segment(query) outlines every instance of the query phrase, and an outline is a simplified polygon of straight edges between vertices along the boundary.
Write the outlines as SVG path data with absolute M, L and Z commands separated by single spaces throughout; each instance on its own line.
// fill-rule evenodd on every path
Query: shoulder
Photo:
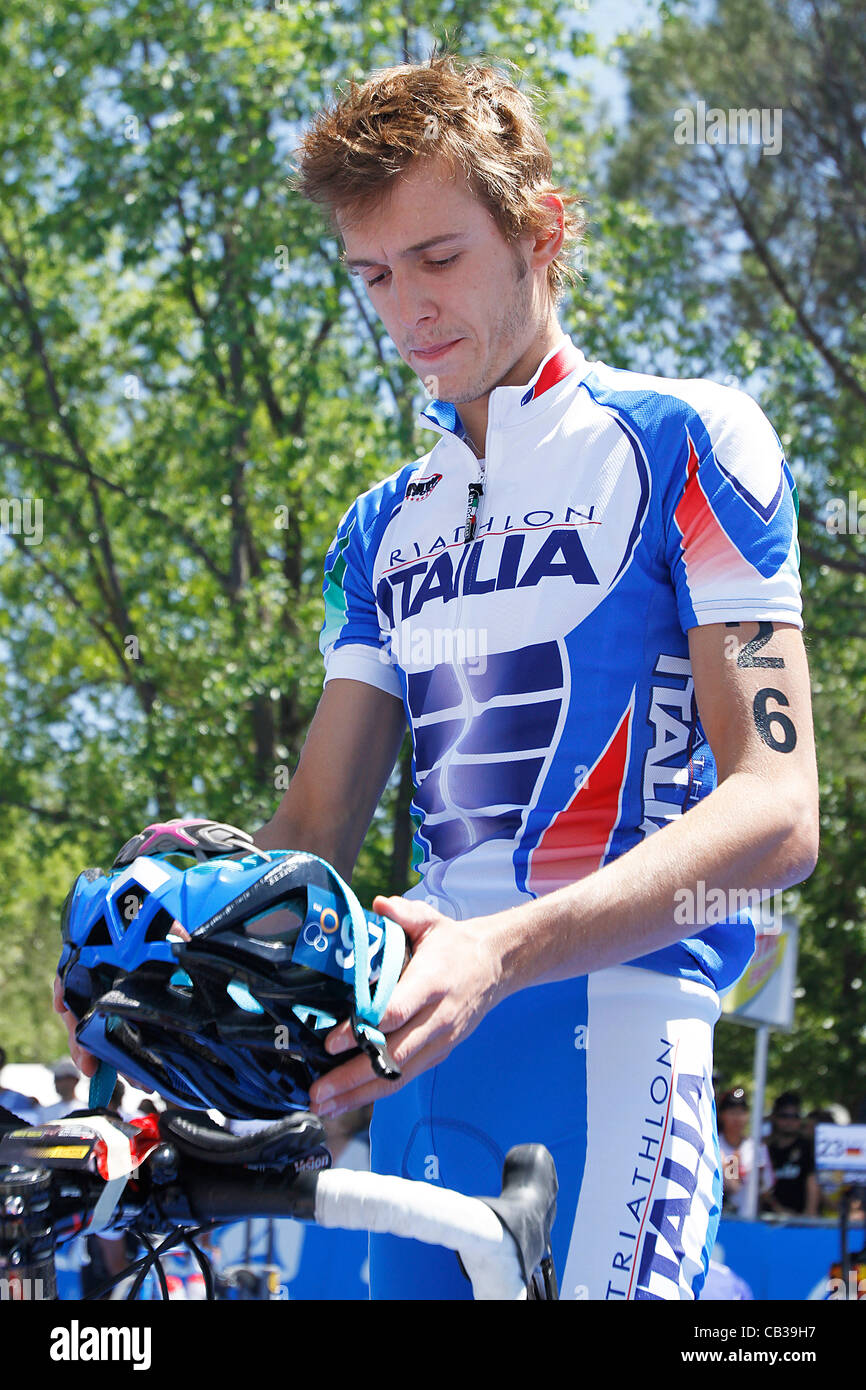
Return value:
M 435 448 L 426 454 L 402 466 L 357 496 L 344 513 L 340 526 L 340 530 L 355 521 L 366 536 L 376 528 L 377 524 L 387 524 L 402 504 L 409 484 L 432 473 L 431 461 Z
M 722 383 L 709 378 L 670 377 L 640 372 L 594 361 L 581 383 L 595 400 L 622 409 L 625 413 L 652 410 L 659 414 L 686 415 L 693 413 L 714 419 L 740 416 L 751 418 L 763 417 L 763 412 L 755 399 L 737 386 Z

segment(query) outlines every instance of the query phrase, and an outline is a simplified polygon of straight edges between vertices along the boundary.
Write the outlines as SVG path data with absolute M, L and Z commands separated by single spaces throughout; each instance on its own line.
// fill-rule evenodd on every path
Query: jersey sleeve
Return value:
M 732 621 L 772 621 L 803 626 L 797 535 L 797 489 L 776 432 L 756 402 L 743 392 L 703 381 L 688 403 L 679 437 L 673 484 L 665 496 L 666 555 L 674 584 L 679 617 L 684 632 L 694 626 Z
M 339 677 L 361 681 L 402 699 L 400 680 L 390 656 L 390 648 L 381 629 L 369 569 L 369 555 L 356 502 L 343 516 L 325 560 L 323 589 L 325 616 L 319 642 L 325 665 L 325 681 Z

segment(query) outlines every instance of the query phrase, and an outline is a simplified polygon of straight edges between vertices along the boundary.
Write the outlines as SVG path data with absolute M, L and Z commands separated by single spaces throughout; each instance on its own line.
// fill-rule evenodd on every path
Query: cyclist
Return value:
M 741 895 L 791 885 L 811 873 L 817 850 L 817 786 L 798 578 L 793 483 L 774 430 L 750 397 L 711 382 L 666 380 L 587 361 L 556 317 L 578 215 L 552 182 L 550 153 L 530 101 L 495 67 L 440 56 L 376 73 L 315 119 L 300 146 L 299 191 L 327 210 L 379 319 L 431 396 L 420 422 L 440 436 L 430 451 L 370 489 L 347 509 L 325 562 L 324 689 L 290 787 L 256 843 L 313 850 L 349 875 L 409 724 L 413 741 L 415 841 L 421 881 L 403 898 L 376 898 L 372 906 L 403 925 L 415 952 L 381 1021 L 403 1081 L 377 1082 L 365 1057 L 349 1060 L 312 1087 L 312 1105 L 324 1117 L 376 1102 L 371 1131 L 371 1167 L 480 1194 L 497 1189 L 502 1156 L 512 1143 L 539 1140 L 553 1152 L 561 1182 L 553 1245 L 563 1297 L 689 1299 L 700 1293 L 718 1220 L 722 1186 L 712 1087 L 712 1037 L 721 991 L 737 979 L 752 953 L 755 934 Z M 469 1298 L 454 1257 L 409 1241 L 371 1237 L 372 1297 Z M 354 1044 L 342 1026 L 327 1044 L 336 1054 Z

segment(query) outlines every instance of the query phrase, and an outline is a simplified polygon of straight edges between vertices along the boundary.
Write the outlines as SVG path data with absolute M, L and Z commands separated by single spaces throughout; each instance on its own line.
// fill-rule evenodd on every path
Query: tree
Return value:
M 551 88 L 553 108 L 568 106 L 559 45 L 579 53 L 586 41 L 543 7 L 453 4 L 443 13 L 421 4 L 321 5 L 112 1 L 48 7 L 26 0 L 0 21 L 0 182 L 0 449 L 7 491 L 0 584 L 0 750 L 6 771 L 0 793 L 0 829 L 50 872 L 38 899 L 23 865 L 8 863 L 9 913 L 0 925 L 3 942 L 19 942 L 57 911 L 77 867 L 110 860 L 118 845 L 149 818 L 203 812 L 254 828 L 270 815 L 290 777 L 321 688 L 321 565 L 340 515 L 356 495 L 431 445 L 414 420 L 424 396 L 348 278 L 320 215 L 290 192 L 286 181 L 295 134 L 342 79 L 427 52 L 445 26 L 464 52 L 520 58 L 525 79 Z M 411 747 L 409 740 L 368 837 L 354 882 L 359 894 L 403 890 L 409 882 Z M 31 1004 L 30 975 L 50 989 L 51 953 L 21 956 L 5 986 L 13 1019 Z
M 624 66 L 629 84 L 629 118 L 611 156 L 605 208 L 608 226 L 622 203 L 643 205 L 651 230 L 634 299 L 657 310 L 656 327 L 644 344 L 676 374 L 706 374 L 737 382 L 757 395 L 781 437 L 798 481 L 806 635 L 812 673 L 822 799 L 822 851 L 818 870 L 798 894 L 802 933 L 796 1033 L 774 1039 L 770 1059 L 771 1085 L 798 1085 L 816 1104 L 836 1099 L 852 1108 L 866 1093 L 866 1052 L 860 991 L 866 978 L 863 828 L 866 797 L 862 720 L 866 658 L 862 627 L 866 546 L 858 518 L 866 468 L 866 258 L 863 235 L 866 206 L 866 149 L 864 145 L 866 16 L 851 0 L 721 0 L 710 10 L 691 4 L 663 5 L 659 30 L 623 39 Z M 723 1070 L 744 1075 L 750 1064 L 751 1038 L 720 1029 L 718 1055 Z

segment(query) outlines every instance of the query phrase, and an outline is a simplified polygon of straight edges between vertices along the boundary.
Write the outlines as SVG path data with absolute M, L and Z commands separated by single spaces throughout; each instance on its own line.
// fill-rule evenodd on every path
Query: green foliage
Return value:
M 866 267 L 862 247 L 866 194 L 866 163 L 862 135 L 866 96 L 866 16 L 855 0 L 835 0 L 809 7 L 787 0 L 719 0 L 711 9 L 687 2 L 664 10 L 657 34 L 622 44 L 629 89 L 629 120 L 615 142 L 606 193 L 614 205 L 639 203 L 653 228 L 636 304 L 658 307 L 659 326 L 644 337 L 656 353 L 671 348 L 674 374 L 704 373 L 739 384 L 757 396 L 779 433 L 798 482 L 806 639 L 812 675 L 822 806 L 822 852 L 817 870 L 800 892 L 801 945 L 795 1032 L 771 1038 L 769 1088 L 799 1087 L 811 1105 L 838 1101 L 854 1109 L 866 1094 L 866 1042 L 862 990 L 866 981 L 864 810 L 866 799 L 862 713 L 866 656 L 862 619 L 866 589 L 865 536 L 828 527 L 832 498 L 866 497 Z M 781 112 L 782 147 L 773 155 L 753 145 L 676 143 L 678 114 L 700 102 L 725 112 L 753 108 Z M 717 1032 L 717 1063 L 730 1083 L 750 1076 L 753 1036 L 724 1022 Z M 667 336 L 670 323 L 686 326 L 681 347 Z
M 0 536 L 0 754 L 4 767 L 0 820 L 4 840 L 27 848 L 5 862 L 1 943 L 4 1035 L 13 1057 L 56 1051 L 57 1028 L 45 1011 L 57 949 L 56 922 L 70 879 L 83 863 L 108 863 L 119 844 L 152 816 L 204 813 L 255 828 L 271 815 L 294 765 L 321 689 L 322 563 L 339 518 L 356 495 L 431 445 L 414 420 L 424 392 L 359 300 L 317 211 L 289 192 L 292 147 L 301 127 L 349 78 L 426 53 L 444 38 L 464 53 L 518 61 L 522 81 L 541 90 L 576 156 L 585 148 L 564 61 L 589 46 L 577 23 L 564 24 L 545 5 L 366 3 L 189 4 L 187 0 L 79 0 L 60 6 L 24 1 L 0 20 L 0 447 L 7 497 L 37 499 L 42 508 L 40 543 L 20 532 Z M 394 818 L 401 815 L 398 768 L 371 827 L 354 880 L 361 897 L 406 887 L 409 869 L 394 854 Z
M 318 214 L 286 189 L 295 134 L 345 80 L 429 52 L 434 40 L 517 64 L 524 85 L 537 91 L 561 184 L 584 195 L 590 224 L 581 284 L 562 304 L 562 322 L 591 356 L 640 370 L 734 380 L 757 396 L 779 432 L 800 484 L 804 591 L 821 773 L 822 862 L 801 894 L 801 958 L 796 1032 L 771 1042 L 770 1089 L 796 1084 L 810 1103 L 856 1102 L 866 1089 L 861 998 L 866 969 L 863 915 L 866 792 L 861 724 L 866 665 L 862 620 L 866 560 L 862 536 L 827 531 L 827 500 L 864 486 L 866 317 L 863 12 L 852 0 L 807 7 L 775 0 L 659 4 L 657 27 L 622 37 L 612 52 L 629 83 L 625 127 L 598 125 L 584 61 L 597 51 L 580 8 L 496 3 L 253 3 L 115 0 L 48 6 L 22 0 L 0 20 L 0 447 L 7 495 L 42 500 L 44 539 L 0 535 L 0 822 L 4 897 L 0 928 L 3 1040 L 14 1059 L 57 1054 L 63 1036 L 48 1010 L 59 906 L 78 867 L 102 861 L 149 816 L 206 812 L 253 828 L 272 813 L 320 693 L 321 567 L 340 514 L 356 494 L 430 445 L 415 423 L 420 387 L 357 299 Z M 718 108 L 781 107 L 784 147 L 772 158 L 751 147 L 678 145 L 673 136 L 676 111 L 700 100 Z M 354 880 L 361 897 L 406 883 L 393 849 L 399 797 L 397 773 L 372 824 Z M 749 1078 L 753 1034 L 723 1023 L 718 1032 L 718 1064 L 729 1080 Z

